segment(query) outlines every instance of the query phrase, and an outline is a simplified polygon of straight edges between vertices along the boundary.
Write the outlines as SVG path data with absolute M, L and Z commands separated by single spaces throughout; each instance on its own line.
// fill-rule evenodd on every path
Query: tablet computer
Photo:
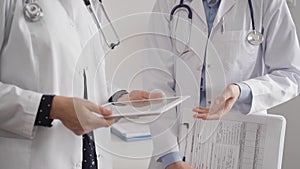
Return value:
M 102 105 L 103 107 L 113 111 L 115 113 L 114 114 L 110 116 L 106 116 L 105 118 L 116 118 L 129 117 L 133 118 L 145 116 L 157 116 L 171 109 L 176 107 L 176 106 L 189 98 L 191 96 L 178 96 L 174 97 L 169 97 L 150 99 L 137 100 L 121 102 L 113 102 Z

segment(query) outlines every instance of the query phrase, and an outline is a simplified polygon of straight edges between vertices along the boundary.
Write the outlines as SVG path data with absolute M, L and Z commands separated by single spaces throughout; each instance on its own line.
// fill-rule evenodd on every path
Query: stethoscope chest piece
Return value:
M 252 31 L 247 35 L 247 39 L 248 43 L 252 45 L 257 46 L 263 43 L 264 39 L 263 35 L 259 32 L 255 30 L 253 31 Z
M 37 3 L 28 3 L 26 4 L 25 4 L 23 12 L 24 12 L 24 15 L 25 19 L 31 22 L 36 22 L 40 20 L 43 16 L 44 15 L 43 10 Z

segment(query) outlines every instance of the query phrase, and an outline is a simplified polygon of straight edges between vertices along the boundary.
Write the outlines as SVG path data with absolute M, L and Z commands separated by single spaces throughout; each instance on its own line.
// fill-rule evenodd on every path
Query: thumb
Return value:
M 107 109 L 100 106 L 99 107 L 99 114 L 103 115 L 104 116 L 109 116 L 113 114 L 113 112 L 112 111 Z
M 150 93 L 146 91 L 140 91 L 141 97 L 144 99 L 149 99 L 150 97 Z
M 226 100 L 230 98 L 231 98 L 232 94 L 230 88 L 227 87 L 223 92 L 221 96 L 222 96 L 224 100 Z

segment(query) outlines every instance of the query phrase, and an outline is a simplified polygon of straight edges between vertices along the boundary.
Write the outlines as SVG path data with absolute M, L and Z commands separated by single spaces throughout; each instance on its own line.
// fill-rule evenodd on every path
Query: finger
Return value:
M 143 99 L 149 99 L 150 97 L 150 93 L 145 91 L 140 91 L 140 95 L 141 95 Z
M 211 115 L 217 116 L 220 117 L 228 113 L 231 109 L 234 103 L 235 103 L 234 98 L 230 98 L 228 99 L 224 102 L 220 104 L 214 104 L 211 109 L 210 114 Z M 213 117 L 210 119 L 214 119 L 217 117 Z
M 223 94 L 219 96 L 214 100 L 214 102 L 213 106 L 217 106 L 222 105 L 225 103 L 227 98 L 226 98 L 225 94 Z
M 225 104 L 225 106 L 223 114 L 227 114 L 232 108 L 234 104 L 236 101 L 236 99 L 235 101 L 232 97 L 232 99 L 229 99 Z
M 135 107 L 142 107 L 150 105 L 150 102 L 148 101 L 141 101 L 139 102 L 133 103 L 131 104 Z
M 222 94 L 222 95 L 225 99 L 225 100 L 229 99 L 233 97 L 238 97 L 240 94 L 240 87 L 237 85 L 231 85 L 227 87 Z
M 150 93 L 142 90 L 135 90 L 129 93 L 129 100 L 136 100 L 149 99 L 149 97 Z
M 223 102 L 231 97 L 231 93 L 229 89 L 227 89 L 221 94 L 223 95 L 220 95 L 222 99 L 221 99 Z
M 160 98 L 164 98 L 165 96 L 165 94 L 160 92 L 156 92 L 154 93 L 150 93 L 150 94 L 149 98 L 153 99 Z
M 112 111 L 107 109 L 100 106 L 99 107 L 99 111 L 98 109 L 99 113 L 100 114 L 104 116 L 109 116 L 113 114 L 113 112 Z
M 225 108 L 225 103 L 221 104 L 215 104 L 211 107 L 210 112 L 210 114 L 218 114 L 223 112 Z
M 116 119 L 112 118 L 108 119 L 105 119 L 108 125 L 108 127 L 115 123 L 116 121 Z
M 201 119 L 206 120 L 208 116 L 208 114 L 194 114 L 193 116 L 194 118 L 198 118 Z
M 150 99 L 155 99 L 151 101 L 151 104 L 158 104 L 164 102 L 165 99 L 162 98 L 165 98 L 165 94 L 161 92 L 154 92 L 156 93 L 153 92 L 151 93 L 150 94 Z
M 115 119 L 114 123 L 120 122 L 119 121 L 123 118 L 121 117 L 116 117 L 113 119 Z
M 226 87 L 226 88 L 222 93 L 220 96 L 221 97 L 225 100 L 230 99 L 228 98 L 232 97 L 233 92 L 231 88 L 231 86 L 230 86 Z
M 87 100 L 85 100 L 86 105 L 89 111 L 94 112 L 100 114 L 101 114 L 99 108 L 100 107 L 96 104 Z
M 94 121 L 92 130 L 97 129 L 95 128 L 107 127 L 111 126 L 115 121 L 115 119 L 113 118 L 108 118 L 110 119 L 106 118 L 96 118 L 98 119 L 94 119 L 96 120 Z
M 197 107 L 192 110 L 197 113 L 203 113 L 201 114 L 206 113 L 207 113 L 211 110 L 208 108 Z
M 219 120 L 224 116 L 220 113 L 221 114 L 216 113 L 212 114 L 208 114 L 206 121 L 207 120 Z

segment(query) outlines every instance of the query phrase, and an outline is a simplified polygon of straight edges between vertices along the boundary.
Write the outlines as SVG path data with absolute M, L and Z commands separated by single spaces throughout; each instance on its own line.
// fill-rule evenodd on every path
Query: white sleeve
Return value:
M 0 83 L 0 137 L 6 137 L 8 132 L 13 135 L 19 136 L 27 138 L 32 138 L 34 134 L 33 130 L 38 107 L 40 102 L 41 94 L 35 92 L 24 90 L 16 86 L 4 83 L 1 78 Z M 0 3 L 0 46 L 2 46 L 3 42 L 5 27 L 6 6 L 9 1 L 5 0 L 1 0 Z M 1 52 L 0 54 L 0 75 L 1 73 Z
M 245 81 L 245 83 L 249 85 L 252 91 L 253 97 L 250 113 L 256 112 L 268 109 L 272 107 L 287 101 L 297 96 L 299 92 L 300 76 L 300 52 L 299 43 L 297 38 L 296 29 L 287 5 L 286 0 L 269 0 L 264 2 L 264 10 L 263 25 L 265 40 L 263 47 L 263 58 L 265 69 L 265 74 L 266 75 Z
M 149 28 L 148 32 L 150 33 L 146 39 L 147 52 L 145 60 L 145 70 L 143 73 L 143 85 L 145 90 L 150 91 L 160 91 L 164 92 L 166 96 L 176 96 L 175 87 L 174 62 L 175 60 L 172 51 L 171 42 L 169 36 L 169 18 L 168 9 L 162 9 L 168 7 L 168 1 L 162 0 L 158 0 L 154 7 L 153 13 L 150 17 Z M 178 148 L 177 136 L 178 132 L 178 116 L 176 111 L 169 111 L 164 114 L 150 125 L 151 133 L 153 137 L 153 155 L 156 161 L 162 156 L 175 151 L 179 151 Z

